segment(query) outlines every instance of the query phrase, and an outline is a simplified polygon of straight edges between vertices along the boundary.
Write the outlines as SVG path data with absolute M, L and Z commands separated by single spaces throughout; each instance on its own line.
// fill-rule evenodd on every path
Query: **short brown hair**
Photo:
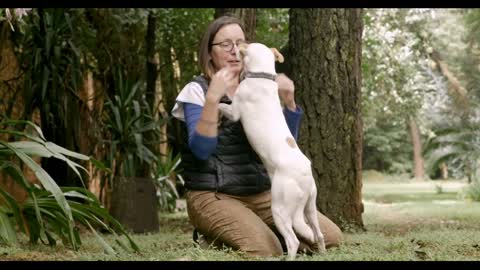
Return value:
M 236 24 L 240 26 L 243 32 L 246 32 L 242 23 L 238 18 L 231 15 L 223 16 L 216 19 L 210 23 L 205 32 L 201 41 L 199 51 L 199 62 L 200 68 L 202 72 L 209 81 L 213 75 L 215 71 L 210 56 L 211 48 L 211 44 L 215 36 L 220 29 L 224 26 L 232 24 Z

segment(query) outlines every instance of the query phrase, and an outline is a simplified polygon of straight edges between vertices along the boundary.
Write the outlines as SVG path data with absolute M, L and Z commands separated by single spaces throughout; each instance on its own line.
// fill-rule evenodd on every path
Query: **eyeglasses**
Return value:
M 229 52 L 234 48 L 234 42 L 231 40 L 227 40 L 220 42 L 216 43 L 212 43 L 211 46 L 213 46 L 217 45 L 221 47 L 224 51 Z M 248 43 L 244 40 L 237 40 L 235 44 L 237 45 L 237 47 L 242 44 L 245 44 Z

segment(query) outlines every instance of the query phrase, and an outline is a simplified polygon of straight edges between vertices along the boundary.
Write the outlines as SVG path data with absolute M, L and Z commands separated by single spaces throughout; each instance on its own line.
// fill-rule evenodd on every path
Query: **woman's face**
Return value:
M 238 24 L 230 24 L 222 27 L 216 34 L 211 44 L 219 44 L 217 45 L 212 45 L 210 54 L 214 66 L 217 72 L 222 68 L 227 66 L 231 68 L 239 74 L 242 68 L 242 64 L 241 61 L 238 61 L 236 55 L 236 51 L 239 51 L 234 47 L 238 44 L 245 41 L 245 36 L 241 28 Z M 233 42 L 234 46 L 228 51 L 226 50 L 228 42 L 229 41 Z

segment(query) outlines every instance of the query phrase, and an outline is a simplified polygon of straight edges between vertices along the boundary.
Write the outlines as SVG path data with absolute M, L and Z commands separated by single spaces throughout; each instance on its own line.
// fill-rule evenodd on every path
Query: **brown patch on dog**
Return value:
M 294 139 L 290 137 L 287 137 L 286 140 L 287 144 L 292 148 L 296 148 L 296 143 Z

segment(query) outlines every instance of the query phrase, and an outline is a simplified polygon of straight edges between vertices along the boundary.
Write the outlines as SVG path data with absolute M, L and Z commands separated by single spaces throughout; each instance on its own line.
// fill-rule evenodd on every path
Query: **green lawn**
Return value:
M 457 181 L 416 183 L 409 181 L 402 182 L 378 179 L 372 180 L 365 176 L 362 190 L 365 209 L 363 218 L 367 232 L 357 233 L 345 233 L 343 243 L 339 248 L 329 249 L 326 254 L 312 256 L 300 255 L 297 260 L 327 260 L 331 261 L 344 260 L 352 261 L 365 260 L 400 260 L 404 261 L 417 260 L 480 260 L 480 203 L 464 201 L 458 194 L 465 185 Z M 256 260 L 240 253 L 229 250 L 202 249 L 194 246 L 191 238 L 192 228 L 189 224 L 185 211 L 172 214 L 160 214 L 161 233 L 133 236 L 142 250 L 142 254 L 129 254 L 121 251 L 116 255 L 106 255 L 93 236 L 86 231 L 82 247 L 77 253 L 60 246 L 53 248 L 38 246 L 22 245 L 18 247 L 0 247 L 0 260 L 141 260 L 156 261 L 171 260 L 186 261 L 209 260 Z M 269 258 L 266 260 L 279 260 L 283 258 Z M 442 187 L 438 187 L 440 182 Z

